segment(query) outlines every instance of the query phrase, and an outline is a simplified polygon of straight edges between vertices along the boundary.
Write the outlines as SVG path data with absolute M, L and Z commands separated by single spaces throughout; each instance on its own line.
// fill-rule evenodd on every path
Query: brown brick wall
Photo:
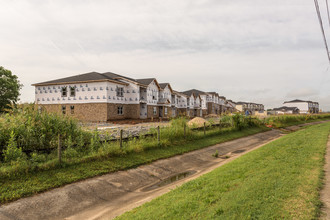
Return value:
M 162 108 L 162 114 L 163 118 L 171 118 L 172 116 L 172 107 L 164 106 Z M 167 108 L 167 114 L 165 114 L 165 108 Z M 161 108 L 158 107 L 159 112 L 160 110 L 159 109 Z
M 186 112 L 190 113 L 187 115 L 190 117 L 194 117 L 195 116 L 194 113 L 194 109 L 190 109 Z
M 207 104 L 207 114 L 215 114 L 214 108 L 213 104 L 215 103 L 209 102 Z
M 159 107 L 154 105 L 147 105 L 147 118 L 159 118 Z M 155 116 L 153 113 L 153 107 L 156 107 L 157 112 Z
M 187 116 L 187 109 L 185 108 L 177 108 L 177 116 Z
M 121 104 L 109 103 L 107 104 L 108 108 L 107 116 L 108 120 L 129 119 L 139 119 L 140 117 L 140 105 L 138 104 Z M 123 114 L 121 115 L 118 114 L 118 107 L 119 107 L 122 106 L 123 108 Z
M 62 106 L 66 106 L 66 115 L 68 115 L 76 118 L 83 121 L 88 121 L 95 122 L 102 121 L 107 121 L 107 104 L 105 103 L 90 103 L 86 104 L 53 104 L 41 105 L 46 111 L 51 112 L 62 114 Z M 70 106 L 74 106 L 74 112 L 72 115 L 71 112 Z
M 202 112 L 203 115 L 201 116 L 205 117 L 208 113 L 207 114 L 207 109 L 204 109 L 202 110 L 203 114 Z

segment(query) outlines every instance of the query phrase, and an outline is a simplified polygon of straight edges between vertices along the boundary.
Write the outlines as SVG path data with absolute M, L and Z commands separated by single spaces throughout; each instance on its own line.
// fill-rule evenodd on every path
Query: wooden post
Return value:
M 206 134 L 206 122 L 204 122 L 204 137 Z
M 160 126 L 158 126 L 157 129 L 157 135 L 158 141 L 158 145 L 160 145 Z
M 120 133 L 120 147 L 122 150 L 123 145 L 122 147 L 123 143 L 122 145 L 123 134 L 123 130 L 121 128 Z
M 61 160 L 61 146 L 62 148 L 61 144 L 62 146 L 61 140 L 61 136 L 59 133 L 58 138 L 58 157 L 59 163 L 60 165 L 62 161 Z

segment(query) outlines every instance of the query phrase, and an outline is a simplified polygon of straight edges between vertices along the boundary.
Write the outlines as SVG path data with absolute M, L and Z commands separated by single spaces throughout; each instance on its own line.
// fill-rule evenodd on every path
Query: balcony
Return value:
M 142 96 L 141 98 L 140 96 L 140 103 L 147 103 L 147 98 Z

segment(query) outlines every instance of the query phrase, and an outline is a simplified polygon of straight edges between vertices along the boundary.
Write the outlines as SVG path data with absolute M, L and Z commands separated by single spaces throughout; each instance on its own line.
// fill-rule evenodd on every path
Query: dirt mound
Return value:
M 200 127 L 204 126 L 204 121 L 206 124 L 207 125 L 210 123 L 204 119 L 199 117 L 196 117 L 194 118 L 187 123 L 189 125 L 187 126 L 194 127 Z

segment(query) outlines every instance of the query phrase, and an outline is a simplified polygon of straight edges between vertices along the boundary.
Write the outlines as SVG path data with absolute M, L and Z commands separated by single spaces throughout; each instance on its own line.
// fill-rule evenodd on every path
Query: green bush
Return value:
M 3 151 L 10 137 L 11 133 L 14 133 L 16 140 L 17 146 L 24 151 L 33 151 L 43 149 L 52 149 L 57 147 L 58 139 L 58 135 L 60 134 L 64 144 L 70 136 L 72 144 L 75 145 L 79 142 L 82 136 L 86 140 L 90 139 L 89 132 L 83 131 L 80 127 L 77 120 L 58 114 L 52 113 L 48 113 L 45 111 L 38 111 L 37 106 L 30 104 L 28 105 L 21 105 L 0 116 L 0 151 Z
M 239 130 L 241 130 L 247 127 L 248 127 L 247 120 L 246 122 L 246 117 L 240 114 L 234 114 L 232 117 L 234 125 L 235 128 Z
M 8 142 L 7 148 L 3 150 L 4 161 L 6 162 L 17 161 L 17 160 L 25 158 L 27 156 L 22 152 L 22 148 L 18 148 L 15 140 L 15 136 L 13 132 L 11 132 L 9 141 Z

